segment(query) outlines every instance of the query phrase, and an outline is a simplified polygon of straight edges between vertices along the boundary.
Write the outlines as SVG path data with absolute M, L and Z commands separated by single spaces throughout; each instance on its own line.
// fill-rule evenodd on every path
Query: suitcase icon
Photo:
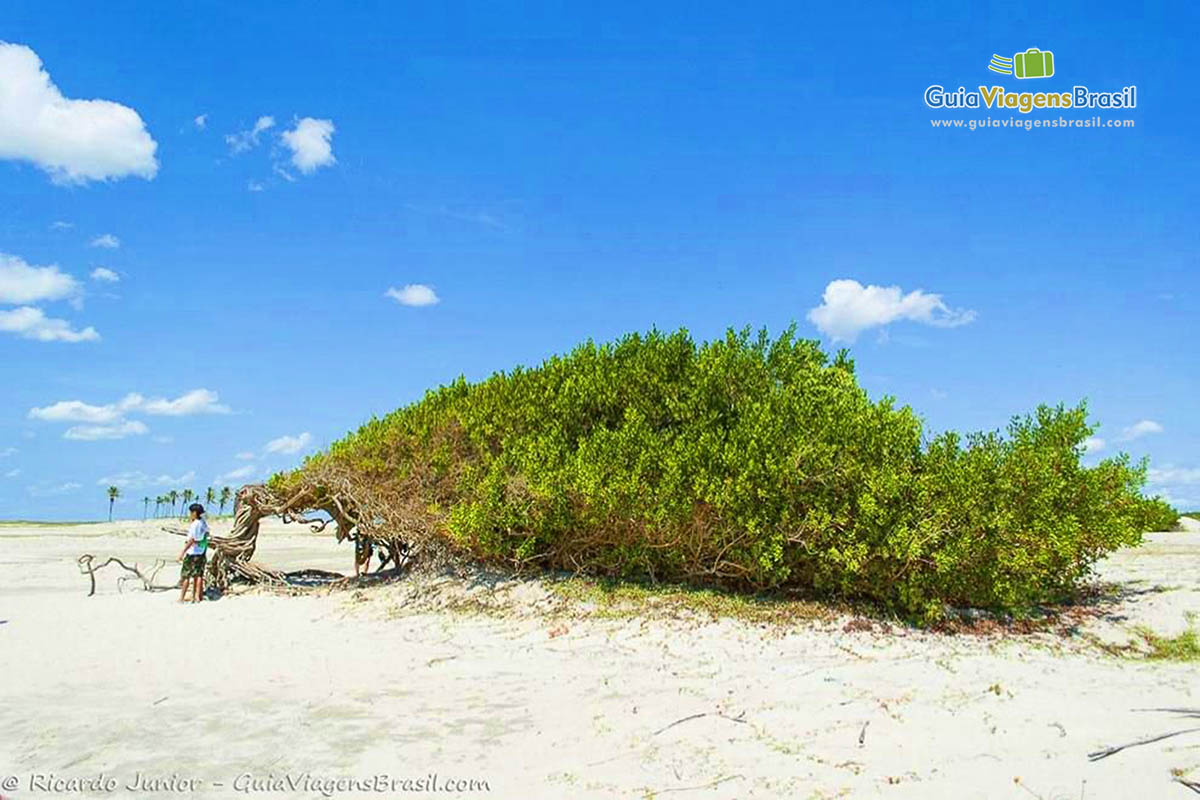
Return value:
M 1037 48 L 1030 48 L 1023 53 L 1014 54 L 1014 74 L 1018 79 L 1041 78 L 1054 76 L 1054 60 L 1052 51 L 1042 51 Z

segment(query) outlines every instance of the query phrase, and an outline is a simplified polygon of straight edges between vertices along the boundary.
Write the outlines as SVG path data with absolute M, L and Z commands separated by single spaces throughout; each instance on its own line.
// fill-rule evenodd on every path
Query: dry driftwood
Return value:
M 1178 783 L 1198 794 L 1200 794 L 1200 782 L 1195 782 L 1187 780 L 1181 777 L 1175 777 L 1174 782 Z
M 1155 742 L 1189 733 L 1196 733 L 1200 728 L 1185 728 L 1181 730 L 1174 730 L 1170 733 L 1166 733 L 1135 741 L 1131 741 L 1127 744 L 1110 747 L 1087 754 L 1087 760 L 1094 762 L 1125 750 L 1131 747 L 1137 747 L 1141 745 L 1151 745 Z M 1200 709 L 1132 709 L 1136 711 L 1162 711 L 1168 714 L 1176 714 L 1192 718 L 1200 718 Z
M 703 712 L 690 715 L 679 719 L 653 732 L 652 735 L 656 736 L 678 725 L 697 719 L 709 716 L 713 716 L 737 723 L 746 724 L 745 715 L 744 711 L 735 717 L 719 712 Z
M 1116 746 L 1105 748 L 1088 754 L 1089 761 L 1095 761 L 1100 760 L 1129 748 L 1149 744 L 1177 736 L 1200 731 L 1200 727 L 1193 727 L 1142 739 Z M 1188 718 L 1200 718 L 1200 709 L 1192 708 L 1141 708 L 1132 710 L 1137 711 L 1161 712 L 1178 714 Z
M 1143 739 L 1117 746 L 1106 748 L 1102 750 L 1089 753 L 1088 757 L 1090 761 L 1096 761 L 1117 753 L 1129 748 L 1152 743 L 1176 736 L 1194 732 L 1200 731 L 1200 728 L 1192 728 L 1171 732 L 1148 738 Z
M 95 595 L 96 585 L 95 573 L 111 564 L 116 564 L 129 573 L 118 578 L 118 591 L 122 590 L 125 581 L 135 578 L 140 580 L 145 591 L 161 591 L 173 589 L 173 586 L 159 586 L 154 584 L 154 580 L 161 569 L 166 565 L 166 561 L 161 559 L 156 561 L 149 575 L 144 574 L 136 563 L 132 566 L 125 564 L 120 558 L 110 557 L 101 564 L 94 564 L 95 558 L 92 554 L 83 554 L 77 560 L 77 564 L 82 574 L 88 575 L 90 582 L 89 597 Z

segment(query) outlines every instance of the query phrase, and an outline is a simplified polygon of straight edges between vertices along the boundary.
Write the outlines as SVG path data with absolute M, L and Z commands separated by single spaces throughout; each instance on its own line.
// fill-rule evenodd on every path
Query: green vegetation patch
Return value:
M 1200 662 L 1200 634 L 1195 625 L 1195 615 L 1188 615 L 1188 629 L 1174 637 L 1163 636 L 1143 627 L 1137 629 L 1137 634 L 1142 638 L 1149 650 L 1145 657 L 1152 660 L 1163 660 L 1183 662 Z
M 926 435 L 918 415 L 887 397 L 873 402 L 857 383 L 853 363 L 844 351 L 830 358 L 815 341 L 796 339 L 791 329 L 775 339 L 745 330 L 699 345 L 686 332 L 634 334 L 608 344 L 586 343 L 533 369 L 517 368 L 472 385 L 461 379 L 361 428 L 296 470 L 273 478 L 272 489 L 285 496 L 304 486 L 325 486 L 332 476 L 365 507 L 388 510 L 408 530 L 429 532 L 463 558 L 520 569 L 540 568 L 621 580 L 678 583 L 749 594 L 780 592 L 869 603 L 910 619 L 936 621 L 950 605 L 1020 614 L 1069 597 L 1097 560 L 1117 547 L 1137 545 L 1142 531 L 1161 526 L 1173 509 L 1141 495 L 1146 469 L 1121 455 L 1087 468 L 1080 462 L 1091 431 L 1085 407 L 1046 406 L 1011 420 L 1004 432 Z

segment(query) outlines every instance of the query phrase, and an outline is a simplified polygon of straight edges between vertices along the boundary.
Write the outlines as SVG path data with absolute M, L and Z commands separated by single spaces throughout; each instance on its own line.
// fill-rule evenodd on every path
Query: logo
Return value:
M 1054 54 L 1050 51 L 1043 51 L 1035 47 L 1016 54 L 1011 59 L 994 53 L 988 66 L 989 70 L 1000 74 L 1013 75 L 1019 79 L 1046 78 L 1051 77 L 1055 74 L 1054 61 Z
M 938 109 L 985 109 L 1002 111 L 1011 110 L 1023 114 L 1057 113 L 1063 110 L 1091 110 L 1132 109 L 1137 107 L 1137 85 L 1128 85 L 1114 91 L 1094 91 L 1084 84 L 1065 86 L 1046 85 L 1037 91 L 1010 90 L 1000 85 L 978 85 L 974 91 L 961 84 L 955 89 L 947 89 L 945 85 L 938 83 L 927 87 L 924 97 L 926 107 Z M 1010 57 L 993 54 L 987 66 L 990 71 L 1024 80 L 1056 77 L 1055 55 L 1052 51 L 1031 47 Z

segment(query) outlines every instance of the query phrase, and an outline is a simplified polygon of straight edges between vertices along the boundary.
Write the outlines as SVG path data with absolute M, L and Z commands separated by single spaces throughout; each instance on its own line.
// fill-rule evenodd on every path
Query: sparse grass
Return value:
M 808 598 L 780 593 L 744 594 L 674 583 L 660 583 L 574 575 L 518 576 L 510 573 L 483 571 L 477 574 L 470 572 L 444 575 L 432 579 L 417 577 L 394 585 L 405 594 L 403 598 L 388 597 L 391 602 L 384 615 L 391 620 L 419 610 L 458 615 L 508 618 L 536 616 L 553 625 L 574 620 L 678 620 L 691 623 L 733 621 L 752 626 L 783 630 L 807 623 L 838 624 L 844 633 L 890 634 L 896 626 L 904 628 L 912 624 L 895 615 L 882 615 L 877 607 L 864 603 Z M 998 636 L 1047 634 L 1056 637 L 1077 636 L 1079 627 L 1117 602 L 1115 595 L 1097 605 L 1076 603 L 1047 609 L 1035 618 L 1014 619 L 985 612 L 957 615 L 927 630 L 950 635 Z M 367 602 L 372 594 L 365 588 L 354 589 L 347 603 Z M 1135 655 L 1135 647 L 1118 648 L 1102 647 L 1106 652 L 1127 657 Z M 317 591 L 332 591 L 325 586 Z
M 1171 637 L 1160 635 L 1145 627 L 1140 627 L 1134 630 L 1143 640 L 1149 650 L 1144 657 L 1149 660 L 1161 660 L 1183 662 L 1200 662 L 1200 631 L 1196 626 L 1196 613 L 1187 614 L 1188 628 L 1178 635 Z
M 1165 660 L 1183 662 L 1200 662 L 1200 632 L 1193 627 L 1174 637 L 1161 636 L 1147 629 L 1139 629 L 1138 633 L 1150 648 L 1150 652 L 1145 657 L 1150 660 Z
M 853 606 L 782 596 L 740 594 L 674 584 L 653 584 L 625 580 L 571 576 L 505 579 L 489 590 L 470 590 L 470 576 L 442 577 L 427 581 L 420 578 L 403 590 L 406 596 L 385 611 L 387 618 L 403 617 L 417 608 L 452 614 L 504 617 L 536 615 L 548 621 L 658 619 L 673 619 L 701 622 L 736 620 L 747 624 L 781 629 L 812 621 L 829 622 L 843 615 L 856 613 Z M 348 598 L 351 603 L 366 602 L 370 594 L 358 589 Z M 883 630 L 890 630 L 888 623 L 881 623 Z
M 829 604 L 780 596 L 739 594 L 675 584 L 652 584 L 612 579 L 576 577 L 547 581 L 546 586 L 551 592 L 592 616 L 604 618 L 626 618 L 651 615 L 675 616 L 681 614 L 696 614 L 716 619 L 731 618 L 754 624 L 788 625 L 803 621 L 817 620 L 828 621 L 837 616 L 839 609 Z

